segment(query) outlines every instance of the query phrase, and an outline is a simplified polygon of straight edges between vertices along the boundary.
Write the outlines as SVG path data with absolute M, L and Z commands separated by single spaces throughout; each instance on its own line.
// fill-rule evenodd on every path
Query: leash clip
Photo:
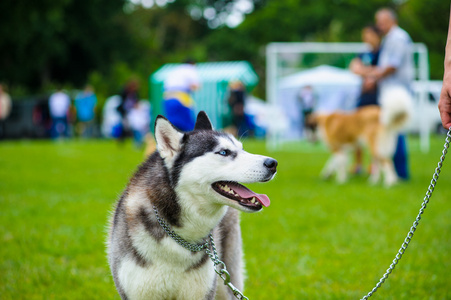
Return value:
M 230 288 L 233 293 L 234 296 L 238 299 L 249 299 L 243 295 L 231 282 L 230 277 L 230 275 L 226 269 L 225 268 L 218 271 L 215 268 L 215 270 L 223 281 L 224 281 L 224 285 L 226 285 Z

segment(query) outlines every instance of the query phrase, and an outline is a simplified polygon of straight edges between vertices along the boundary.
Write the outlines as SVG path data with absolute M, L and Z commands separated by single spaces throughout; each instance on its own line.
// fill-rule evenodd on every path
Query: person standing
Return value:
M 247 133 L 247 129 L 246 118 L 244 109 L 245 105 L 246 91 L 244 84 L 239 80 L 234 80 L 229 83 L 229 88 L 230 94 L 228 99 L 228 103 L 232 113 L 232 123 L 234 130 L 235 136 L 241 137 Z
M 378 86 L 374 76 L 366 76 L 371 72 L 373 68 L 377 67 L 379 59 L 381 39 L 381 33 L 376 26 L 371 25 L 363 28 L 362 33 L 362 41 L 370 46 L 370 50 L 360 54 L 351 61 L 350 70 L 354 73 L 362 77 L 362 85 L 361 92 L 358 99 L 357 108 L 369 105 L 378 105 Z
M 298 98 L 300 103 L 303 122 L 302 125 L 302 131 L 304 136 L 311 142 L 316 142 L 315 131 L 316 126 L 311 123 L 309 119 L 313 112 L 316 104 L 315 94 L 312 85 L 307 85 L 302 87 L 298 94 Z
M 133 139 L 134 143 L 137 148 L 141 148 L 143 144 L 145 135 L 149 132 L 150 124 L 150 104 L 146 100 L 142 100 L 135 104 L 135 105 L 130 111 L 127 116 L 128 122 L 133 135 Z
M 2 138 L 6 135 L 5 130 L 6 127 L 5 122 L 9 115 L 11 111 L 12 105 L 11 99 L 8 93 L 4 90 L 4 86 L 0 83 L 0 138 Z
M 49 107 L 50 113 L 52 120 L 52 138 L 68 137 L 68 115 L 71 103 L 69 96 L 60 88 L 56 92 L 51 95 L 49 99 Z
M 182 64 L 178 66 L 172 71 L 168 75 L 164 83 L 164 106 L 164 112 L 168 120 L 179 129 L 183 131 L 189 131 L 193 130 L 195 123 L 194 101 L 191 96 L 192 93 L 200 88 L 200 78 L 193 60 L 188 59 Z
M 375 76 L 367 76 L 367 74 L 371 72 L 373 68 L 377 67 L 379 59 L 381 39 L 381 33 L 377 27 L 373 25 L 363 27 L 362 34 L 362 41 L 370 47 L 369 51 L 363 52 L 353 59 L 350 64 L 350 70 L 354 73 L 362 77 L 362 85 L 360 94 L 358 98 L 356 108 L 358 109 L 365 106 L 372 105 L 378 105 L 378 85 Z M 362 167 L 363 155 L 361 146 L 356 146 L 355 157 L 355 165 L 352 170 L 356 174 L 360 174 L 362 171 Z
M 139 84 L 137 80 L 130 80 L 123 89 L 120 94 L 120 102 L 117 108 L 119 114 L 121 119 L 118 130 L 118 140 L 121 144 L 125 139 L 125 138 L 131 134 L 131 130 L 130 125 L 128 121 L 128 115 L 133 108 L 138 103 L 139 99 Z
M 394 11 L 388 8 L 382 8 L 376 12 L 375 18 L 377 26 L 384 36 L 381 46 L 381 49 L 377 66 L 369 75 L 374 77 L 378 82 L 380 94 L 385 89 L 393 85 L 402 86 L 411 92 L 411 84 L 414 78 L 413 43 L 408 33 L 398 26 L 397 17 Z M 405 135 L 400 133 L 394 157 L 394 165 L 397 173 L 400 178 L 405 179 L 409 179 L 407 149 Z
M 408 33 L 397 25 L 397 17 L 394 11 L 388 8 L 384 8 L 377 11 L 376 16 L 376 24 L 377 26 L 384 36 L 382 42 L 380 55 L 377 68 L 374 74 L 378 80 L 380 88 L 385 88 L 390 85 L 403 85 L 406 89 L 411 90 L 411 84 L 414 78 L 413 43 Z
M 76 110 L 77 120 L 78 121 L 77 126 L 79 135 L 86 138 L 89 138 L 93 136 L 94 125 L 95 111 L 97 102 L 97 98 L 91 86 L 87 85 L 84 90 L 77 95 L 74 102 Z

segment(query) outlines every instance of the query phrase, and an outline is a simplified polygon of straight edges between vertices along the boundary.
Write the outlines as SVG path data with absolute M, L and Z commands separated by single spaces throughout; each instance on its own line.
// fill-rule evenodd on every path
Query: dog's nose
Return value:
M 278 162 L 274 159 L 270 158 L 266 158 L 264 162 L 264 166 L 271 170 L 271 171 L 275 173 L 276 172 L 276 168 L 278 164 Z

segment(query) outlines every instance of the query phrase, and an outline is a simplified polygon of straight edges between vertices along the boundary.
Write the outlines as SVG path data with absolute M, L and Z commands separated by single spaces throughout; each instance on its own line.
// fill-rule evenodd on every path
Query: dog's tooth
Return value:
M 251 203 L 255 204 L 256 200 L 254 196 L 251 200 Z

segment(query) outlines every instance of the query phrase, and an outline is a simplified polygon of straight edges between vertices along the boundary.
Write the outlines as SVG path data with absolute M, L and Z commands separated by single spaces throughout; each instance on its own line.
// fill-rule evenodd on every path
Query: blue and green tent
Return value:
M 228 93 L 228 86 L 231 81 L 240 80 L 246 87 L 248 93 L 258 84 L 258 77 L 250 63 L 246 61 L 232 61 L 228 62 L 215 62 L 197 63 L 196 67 L 199 73 L 201 84 L 201 88 L 193 94 L 193 98 L 196 104 L 196 111 L 205 110 L 216 129 L 221 129 L 228 125 L 225 120 L 229 119 L 231 113 L 228 107 L 227 101 Z M 152 107 L 152 120 L 154 120 L 158 114 L 163 114 L 163 107 L 162 103 L 163 99 L 163 85 L 166 77 L 178 64 L 165 64 L 149 77 L 149 97 Z

